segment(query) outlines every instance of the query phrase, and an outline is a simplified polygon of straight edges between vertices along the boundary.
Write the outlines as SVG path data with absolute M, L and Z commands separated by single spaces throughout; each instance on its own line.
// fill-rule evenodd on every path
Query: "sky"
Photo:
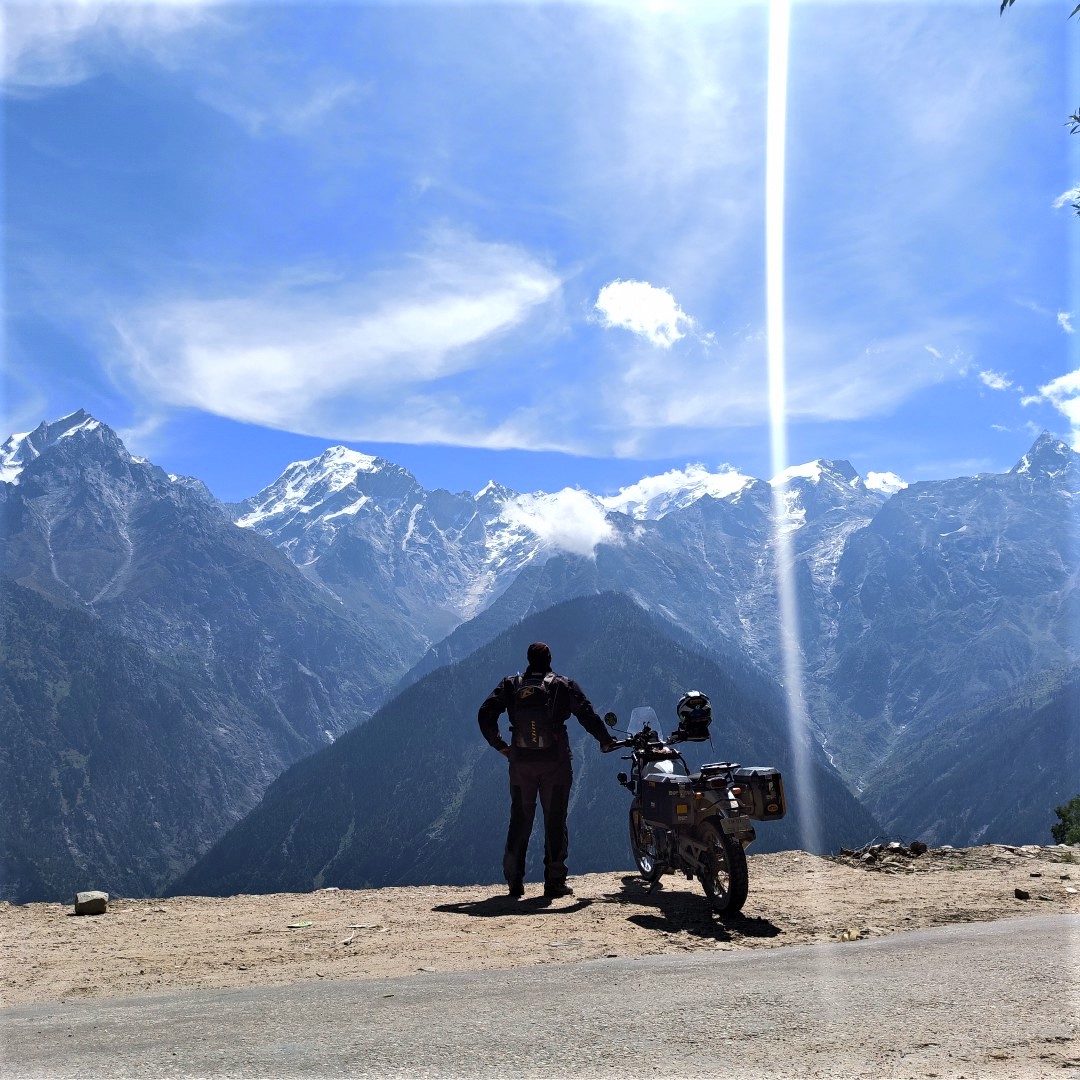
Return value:
M 339 442 L 408 467 L 425 486 L 477 491 L 491 477 L 521 492 L 579 486 L 604 494 L 687 463 L 771 475 L 765 293 L 767 2 L 425 3 L 5 2 L 2 60 L 4 340 L 0 438 L 83 407 L 120 432 L 133 452 L 206 482 L 219 498 L 236 501 L 271 483 L 288 464 Z M 1044 428 L 1080 447 L 1080 226 L 1068 196 L 1080 183 L 1080 140 L 1064 124 L 1080 104 L 1080 23 L 1065 0 L 1019 0 L 1002 16 L 996 0 L 792 3 L 787 101 L 784 280 L 789 459 L 839 458 L 911 481 L 1010 469 Z

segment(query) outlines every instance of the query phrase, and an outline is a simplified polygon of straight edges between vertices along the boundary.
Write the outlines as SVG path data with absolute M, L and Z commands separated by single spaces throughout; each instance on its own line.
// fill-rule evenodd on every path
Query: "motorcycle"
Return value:
M 616 747 L 629 748 L 630 774 L 619 773 L 617 779 L 633 796 L 629 813 L 630 846 L 642 878 L 655 886 L 664 874 L 683 873 L 689 881 L 697 877 L 714 912 L 737 914 L 747 899 L 749 883 L 746 849 L 757 838 L 752 820 L 777 820 L 787 813 L 781 773 L 772 767 L 743 767 L 731 761 L 706 764 L 693 774 L 675 745 L 683 741 L 701 741 L 705 736 L 687 733 L 682 727 L 665 740 L 660 731 L 660 722 L 651 706 L 633 709 L 625 738 L 616 742 Z M 603 718 L 611 728 L 619 721 L 612 712 Z

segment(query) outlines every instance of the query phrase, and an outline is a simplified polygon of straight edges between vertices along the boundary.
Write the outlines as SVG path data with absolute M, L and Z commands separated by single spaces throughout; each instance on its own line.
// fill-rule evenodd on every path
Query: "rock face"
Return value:
M 168 664 L 78 607 L 60 607 L 39 594 L 0 579 L 0 763 L 0 861 L 9 893 L 19 902 L 57 900 L 69 896 L 89 877 L 105 884 L 114 895 L 154 895 L 256 804 L 264 787 L 310 744 L 267 720 L 248 699 L 205 681 L 200 672 Z
M 504 503 L 516 494 L 491 483 L 479 494 L 426 491 L 408 471 L 385 460 L 337 446 L 313 460 L 293 463 L 273 485 L 236 507 L 237 524 L 267 537 L 310 577 L 389 640 L 409 667 L 428 646 L 483 609 L 537 553 L 536 537 L 500 515 Z
M 1010 473 L 917 484 L 895 494 L 867 526 L 851 536 L 837 565 L 833 595 L 837 608 L 836 629 L 817 676 L 850 711 L 851 723 L 875 727 L 890 746 L 902 731 L 909 740 L 917 740 L 943 719 L 981 703 L 990 704 L 1029 678 L 1076 663 L 1080 644 L 1080 594 L 1076 586 L 1080 560 L 1080 527 L 1074 503 L 1080 492 L 1080 456 L 1045 434 Z M 845 732 L 834 732 L 838 744 Z
M 1019 844 L 1050 839 L 1055 807 L 1075 796 L 1080 769 L 1080 671 L 1074 666 L 1042 673 L 989 703 L 965 712 L 947 714 L 931 727 L 902 732 L 889 759 L 868 777 L 865 802 L 879 814 L 888 832 L 920 837 L 932 843 L 972 844 L 984 841 Z

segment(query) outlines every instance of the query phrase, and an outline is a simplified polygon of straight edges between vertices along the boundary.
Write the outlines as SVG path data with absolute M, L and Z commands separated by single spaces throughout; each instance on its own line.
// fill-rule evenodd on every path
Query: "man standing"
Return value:
M 505 677 L 479 708 L 478 721 L 483 736 L 491 746 L 508 757 L 511 794 L 511 812 L 503 865 L 510 897 L 522 897 L 527 848 L 533 824 L 536 799 L 539 794 L 545 824 L 545 898 L 572 895 L 573 889 L 566 883 L 568 838 L 566 819 L 572 776 L 571 752 L 565 722 L 572 713 L 607 753 L 617 745 L 579 685 L 570 678 L 552 672 L 550 648 L 540 641 L 528 647 L 526 673 Z M 511 741 L 508 745 L 501 737 L 498 721 L 504 710 L 510 715 Z

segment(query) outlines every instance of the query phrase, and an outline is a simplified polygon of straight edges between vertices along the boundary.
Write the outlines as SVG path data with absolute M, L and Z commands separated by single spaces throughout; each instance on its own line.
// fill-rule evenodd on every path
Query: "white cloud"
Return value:
M 1072 324 L 1072 314 L 1069 312 L 1058 312 L 1057 317 L 1057 321 L 1059 325 L 1066 333 L 1071 334 L 1075 333 L 1075 329 Z
M 902 479 L 896 474 L 892 472 L 881 472 L 869 471 L 866 475 L 864 482 L 866 487 L 872 490 L 880 491 L 885 494 L 890 495 L 908 486 L 907 482 Z
M 1012 381 L 1002 374 L 991 370 L 982 370 L 977 373 L 980 380 L 985 386 L 991 389 L 999 391 L 1003 391 L 1008 389 L 1013 385 Z
M 1080 201 L 1080 184 L 1073 188 L 1064 192 L 1053 201 L 1053 209 L 1060 209 L 1067 205 Z
M 6 90 L 23 93 L 76 84 L 100 71 L 118 51 L 123 54 L 144 53 L 160 63 L 171 63 L 171 51 L 183 37 L 212 19 L 209 0 L 156 0 L 152 4 L 141 0 L 114 0 L 110 2 L 83 0 L 9 2 L 2 9 L 2 77 Z
M 584 491 L 568 488 L 552 494 L 518 495 L 504 503 L 501 516 L 511 524 L 528 529 L 538 537 L 546 547 L 584 556 L 593 556 L 597 544 L 613 542 L 616 535 L 606 516 L 604 508 L 595 497 Z
M 444 232 L 426 249 L 391 271 L 356 281 L 300 273 L 224 299 L 180 298 L 164 300 L 115 318 L 122 345 L 116 360 L 121 375 L 132 381 L 142 398 L 159 405 L 186 406 L 248 422 L 331 437 L 423 441 L 498 441 L 500 423 L 480 425 L 485 434 L 465 429 L 478 421 L 440 380 L 481 369 L 487 361 L 485 349 L 541 311 L 560 293 L 561 281 L 553 271 L 520 249 Z M 513 401 L 499 401 L 503 419 L 512 412 Z
M 1080 368 L 1059 377 L 1040 387 L 1037 395 L 1032 395 L 1023 399 L 1021 404 L 1027 405 L 1039 402 L 1049 403 L 1067 419 L 1072 429 L 1072 443 L 1075 448 L 1080 448 Z
M 668 289 L 655 286 L 643 281 L 616 279 L 601 288 L 594 306 L 601 317 L 602 325 L 609 328 L 624 328 L 663 348 L 668 348 L 684 336 L 692 321 L 681 309 Z

